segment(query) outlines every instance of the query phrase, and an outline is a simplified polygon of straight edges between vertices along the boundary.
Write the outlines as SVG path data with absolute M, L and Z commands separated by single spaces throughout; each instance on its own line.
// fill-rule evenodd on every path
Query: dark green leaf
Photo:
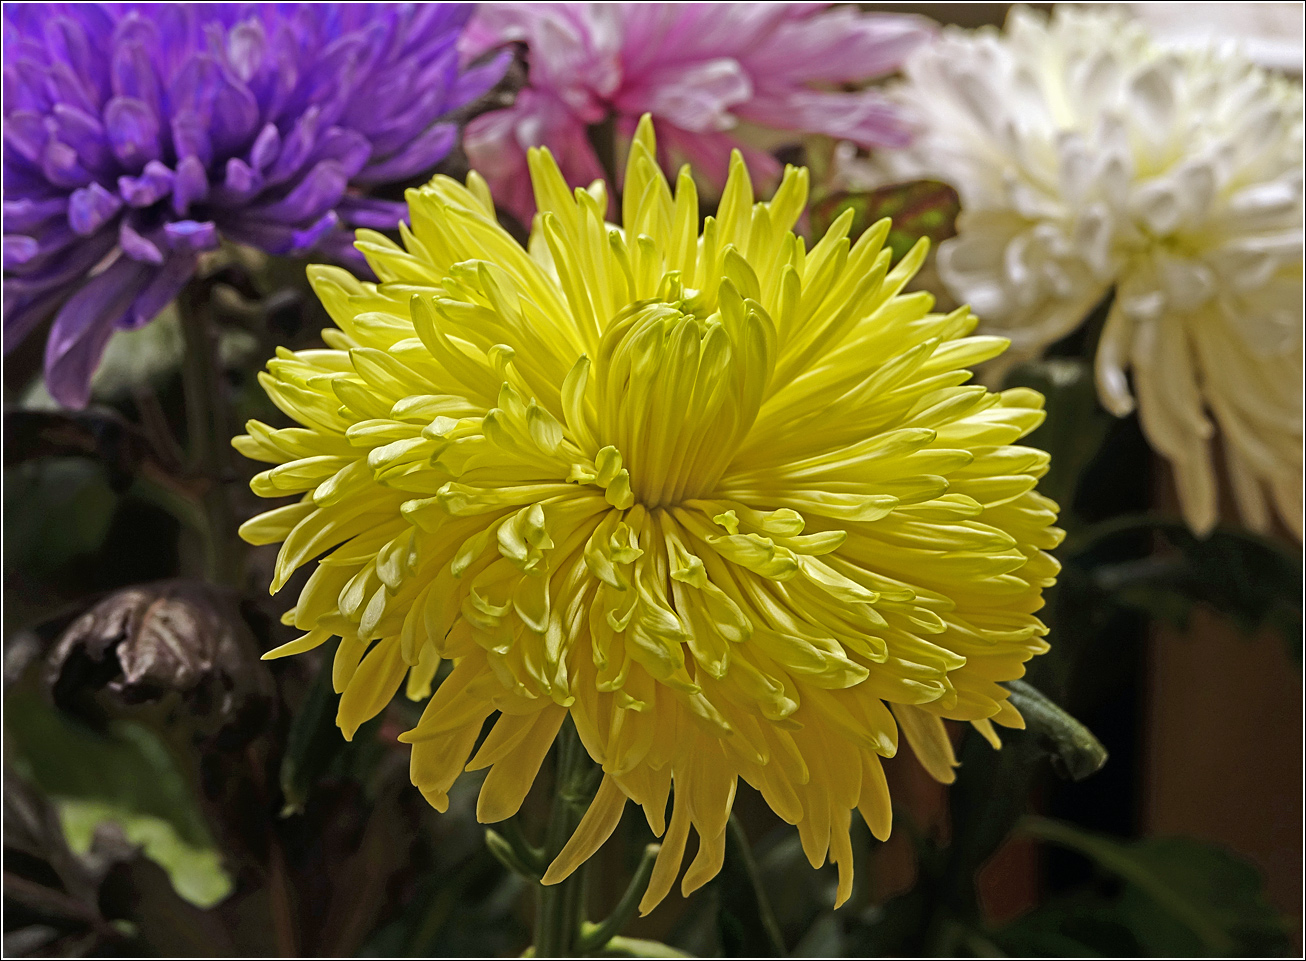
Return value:
M 956 235 L 955 223 L 960 207 L 956 190 L 939 181 L 921 180 L 885 186 L 872 191 L 860 193 L 841 192 L 832 194 L 813 204 L 810 215 L 814 236 L 822 236 L 833 222 L 847 209 L 855 213 L 849 236 L 855 239 L 873 224 L 885 217 L 892 218 L 893 224 L 885 243 L 892 250 L 895 261 L 904 256 L 919 239 L 925 237 L 935 244 Z
M 128 720 L 114 723 L 107 734 L 100 734 L 71 719 L 26 690 L 10 691 L 4 703 L 5 728 L 13 743 L 12 759 L 17 771 L 56 801 L 65 834 L 74 850 L 87 850 L 96 825 L 115 822 L 132 843 L 140 845 L 146 854 L 167 870 L 178 893 L 198 904 L 213 904 L 231 890 L 207 827 L 194 798 L 167 748 L 148 728 Z
M 1284 955 L 1289 948 L 1287 922 L 1264 899 L 1263 880 L 1256 869 L 1223 848 L 1185 838 L 1145 839 L 1132 845 L 1134 857 L 1147 865 L 1152 874 L 1201 912 L 1205 920 L 1217 926 L 1231 940 L 1233 953 L 1248 955 Z M 1120 901 L 1120 912 L 1149 954 L 1160 955 L 1198 954 L 1206 944 L 1198 932 L 1172 912 L 1158 912 L 1152 891 L 1132 882 L 1126 886 Z M 1229 951 L 1227 942 L 1211 946 Z
M 1122 957 L 1139 956 L 1146 953 L 1114 902 L 1097 894 L 1086 893 L 1068 897 L 1054 898 L 993 934 L 993 938 L 1009 955 L 1019 957 Z
M 1039 482 L 1039 491 L 1059 503 L 1067 513 L 1073 505 L 1077 485 L 1085 469 L 1097 454 L 1115 419 L 1098 404 L 1092 370 L 1087 362 L 1074 358 L 1051 358 L 1044 360 L 1024 363 L 1013 370 L 1006 378 L 1005 387 L 1025 386 L 1039 391 L 1046 399 L 1046 420 L 1021 443 L 1047 451 L 1052 456 L 1048 472 Z
M 313 785 L 344 747 L 345 742 L 335 722 L 336 700 L 331 681 L 333 657 L 339 639 L 333 638 L 324 645 L 321 665 L 304 699 L 292 721 L 280 767 L 279 779 L 284 798 L 283 816 L 302 812 Z
M 1289 947 L 1286 924 L 1264 899 L 1262 878 L 1255 869 L 1220 847 L 1184 838 L 1153 838 L 1129 843 L 1084 830 L 1073 825 L 1043 818 L 1030 818 L 1021 824 L 1021 832 L 1079 852 L 1124 883 L 1118 896 L 1095 907 L 1089 902 L 1076 908 L 1081 939 L 1090 919 L 1097 921 L 1099 937 L 1103 931 L 1127 930 L 1144 954 L 1167 956 L 1283 954 Z M 1041 922 L 1044 930 L 1066 931 L 1066 921 L 1055 917 Z
M 108 532 L 118 500 L 102 468 L 93 462 L 76 458 L 58 457 L 23 463 L 6 472 L 4 491 L 6 569 L 17 571 L 25 578 L 55 571 L 71 560 L 89 555 L 99 548 Z
M 1097 589 L 1118 604 L 1137 609 L 1184 628 L 1196 604 L 1204 604 L 1230 618 L 1244 633 L 1251 633 L 1267 625 L 1281 634 L 1299 662 L 1301 657 L 1302 615 L 1302 557 L 1276 541 L 1237 529 L 1222 528 L 1201 539 L 1191 533 L 1182 523 L 1158 517 L 1123 518 L 1084 532 L 1075 544 L 1078 551 L 1086 551 L 1107 538 L 1147 530 L 1160 535 L 1169 547 L 1147 558 L 1097 566 L 1092 572 Z

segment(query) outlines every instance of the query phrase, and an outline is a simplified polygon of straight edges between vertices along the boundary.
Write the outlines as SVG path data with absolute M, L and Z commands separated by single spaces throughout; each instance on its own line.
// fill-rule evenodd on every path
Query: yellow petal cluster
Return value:
M 806 204 L 807 171 L 790 167 L 772 200 L 758 203 L 738 154 L 717 211 L 702 225 L 693 179 L 682 170 L 673 192 L 656 165 L 652 126 L 643 122 L 630 149 L 620 228 L 607 223 L 604 185 L 571 192 L 547 150 L 531 151 L 530 166 L 539 212 L 526 250 L 498 225 L 486 185 L 474 172 L 464 186 L 442 176 L 411 192 L 401 246 L 367 230 L 357 236 L 379 284 L 325 266 L 311 269 L 314 287 L 339 329 L 323 331 L 327 350 L 279 351 L 261 380 L 274 403 L 300 426 L 278 430 L 253 420 L 235 446 L 272 466 L 252 482 L 258 495 L 300 498 L 245 523 L 241 534 L 255 544 L 282 542 L 272 591 L 306 563 L 317 562 L 287 620 L 306 634 L 272 654 L 298 653 L 340 635 L 333 671 L 345 736 L 381 710 L 405 681 L 409 697 L 429 700 L 410 742 L 412 781 L 440 811 L 461 771 L 488 768 L 477 812 L 487 822 L 516 813 L 567 715 L 605 776 L 587 815 L 544 879 L 560 881 L 603 843 L 632 799 L 664 842 L 642 909 L 651 910 L 674 885 L 692 826 L 699 850 L 681 885 L 688 894 L 719 872 L 737 779 L 744 778 L 798 831 L 811 864 L 838 863 L 840 903 L 851 891 L 850 811 L 857 807 L 877 837 L 887 836 L 892 812 L 881 760 L 897 753 L 900 730 L 929 772 L 947 782 L 956 763 L 942 719 L 969 721 L 996 743 L 992 724 L 1022 725 L 1000 682 L 1020 677 L 1027 659 L 1047 649 L 1037 611 L 1056 574 L 1056 505 L 1034 490 L 1048 455 L 1014 443 L 1044 418 L 1038 393 L 967 385 L 968 367 L 1002 352 L 1005 339 L 969 336 L 976 322 L 966 310 L 934 315 L 929 294 L 901 292 L 925 255 L 923 244 L 892 266 L 885 220 L 850 243 L 848 214 L 810 248 L 792 231 Z M 430 693 L 442 658 L 453 668 Z M 494 725 L 472 756 L 488 717 Z

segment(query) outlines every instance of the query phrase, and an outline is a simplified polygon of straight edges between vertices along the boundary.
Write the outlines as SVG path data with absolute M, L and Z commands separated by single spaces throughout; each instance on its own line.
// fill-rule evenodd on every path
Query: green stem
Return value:
M 581 935 L 577 943 L 578 950 L 583 954 L 601 949 L 618 934 L 627 922 L 633 917 L 646 890 L 661 846 L 656 843 L 646 845 L 641 861 L 621 899 L 606 919 L 598 924 L 583 923 Z
M 727 843 L 733 850 L 733 854 L 743 867 L 751 883 L 759 917 L 768 940 L 778 956 L 783 957 L 787 953 L 784 938 L 765 889 L 747 836 L 735 815 L 731 814 L 728 821 Z
M 584 885 L 585 865 L 581 865 L 570 877 L 554 885 L 538 885 L 534 945 L 536 957 L 564 957 L 574 955 L 584 917 Z M 588 772 L 586 755 L 572 724 L 568 720 L 559 732 L 553 805 L 545 840 L 545 863 L 551 863 L 566 843 L 579 820 L 584 801 L 582 788 Z
M 615 936 L 608 941 L 604 952 L 606 956 L 623 957 L 684 958 L 692 956 L 662 943 L 643 939 Z
M 235 536 L 236 524 L 226 485 L 235 477 L 230 448 L 232 433 L 227 422 L 221 381 L 216 332 L 213 328 L 206 290 L 202 285 L 193 283 L 184 291 L 178 302 L 185 348 L 182 371 L 192 471 L 206 480 L 202 503 L 207 529 L 206 546 L 208 575 L 215 583 L 240 587 L 243 571 L 243 551 Z

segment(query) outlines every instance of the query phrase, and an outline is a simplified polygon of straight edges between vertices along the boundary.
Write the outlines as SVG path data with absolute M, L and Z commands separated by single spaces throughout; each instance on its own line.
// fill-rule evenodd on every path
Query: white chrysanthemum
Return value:
M 1258 530 L 1269 526 L 1269 501 L 1300 538 L 1302 531 L 1302 88 L 1226 53 L 1161 50 L 1141 25 L 1112 12 L 1061 7 L 1051 19 L 1017 7 L 1004 30 L 951 31 L 909 61 L 900 95 L 925 125 L 912 150 L 886 158 L 897 175 L 937 176 L 957 186 L 963 206 L 958 235 L 939 249 L 939 272 L 953 293 L 1014 344 L 1007 361 L 1032 356 L 1079 325 L 1112 289 L 1115 299 L 1097 349 L 1097 380 L 1103 405 L 1121 417 L 1137 407 L 1147 438 L 1172 463 L 1186 520 L 1199 534 L 1210 530 L 1218 514 L 1212 446 L 1217 423 L 1233 492 L 1245 520 Z

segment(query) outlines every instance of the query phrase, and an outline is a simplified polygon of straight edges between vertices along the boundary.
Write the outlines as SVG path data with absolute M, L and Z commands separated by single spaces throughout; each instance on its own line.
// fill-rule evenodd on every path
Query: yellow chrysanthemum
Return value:
M 932 315 L 929 295 L 899 293 L 925 256 L 923 243 L 890 270 L 886 220 L 849 245 L 847 215 L 810 249 L 790 231 L 806 203 L 807 171 L 790 168 L 770 203 L 754 203 L 747 170 L 736 154 L 718 212 L 698 234 L 698 201 L 689 172 L 681 171 L 674 196 L 657 167 L 651 124 L 643 122 L 630 151 L 621 230 L 606 223 L 603 184 L 571 193 L 547 150 L 532 151 L 529 162 L 539 210 L 528 253 L 498 225 L 485 183 L 473 173 L 464 187 L 443 176 L 408 194 L 412 227 L 402 227 L 403 248 L 368 230 L 357 239 L 381 281 L 367 284 L 336 268 L 312 268 L 313 285 L 340 329 L 323 331 L 329 349 L 279 353 L 262 381 L 273 401 L 302 427 L 277 430 L 255 421 L 235 444 L 246 456 L 280 465 L 254 478 L 257 494 L 303 498 L 247 522 L 241 534 L 255 544 L 283 541 L 272 590 L 321 555 L 288 620 L 307 634 L 272 654 L 301 653 L 339 634 L 334 674 L 345 736 L 383 708 L 406 676 L 408 696 L 426 699 L 442 657 L 454 663 L 410 733 L 412 780 L 438 810 L 461 770 L 488 768 L 477 815 L 492 823 L 517 812 L 567 714 L 605 776 L 588 813 L 544 879 L 560 881 L 612 833 L 628 798 L 641 805 L 663 843 L 642 909 L 651 910 L 673 886 L 692 824 L 701 842 L 681 889 L 693 891 L 719 871 L 737 778 L 747 780 L 800 835 L 811 864 L 838 863 L 840 904 L 851 891 L 850 814 L 856 806 L 878 838 L 890 831 L 890 803 L 880 759 L 896 754 L 899 728 L 932 775 L 947 782 L 956 763 L 941 719 L 968 720 L 996 744 L 991 723 L 1022 725 L 1002 686 L 1047 646 L 1035 612 L 1057 572 L 1055 504 L 1033 491 L 1048 455 L 1013 443 L 1043 420 L 1037 392 L 966 386 L 969 366 L 1002 352 L 1005 339 L 967 336 L 975 323 L 966 310 Z M 484 720 L 498 711 L 492 731 L 468 764 Z

